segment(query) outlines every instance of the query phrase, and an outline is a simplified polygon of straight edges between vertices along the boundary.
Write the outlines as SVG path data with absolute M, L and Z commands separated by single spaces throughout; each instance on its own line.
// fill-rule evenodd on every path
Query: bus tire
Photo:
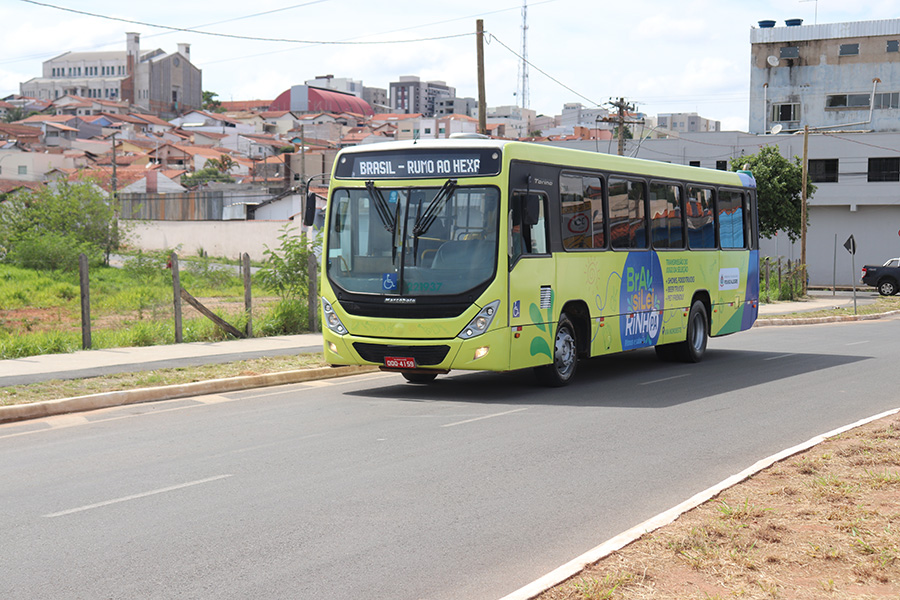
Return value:
M 687 326 L 687 333 L 685 341 L 676 345 L 676 353 L 679 360 L 683 362 L 696 363 L 701 361 L 706 350 L 709 334 L 709 325 L 708 314 L 704 303 L 697 299 L 693 304 L 689 314 Z
M 554 340 L 552 362 L 548 365 L 541 366 L 535 368 L 535 373 L 540 383 L 549 387 L 561 387 L 567 385 L 574 375 L 577 368 L 578 359 L 575 329 L 567 315 L 563 314 L 558 323 Z
M 423 373 L 407 372 L 403 372 L 402 375 L 408 382 L 416 384 L 428 384 L 435 380 L 437 374 L 433 373 Z

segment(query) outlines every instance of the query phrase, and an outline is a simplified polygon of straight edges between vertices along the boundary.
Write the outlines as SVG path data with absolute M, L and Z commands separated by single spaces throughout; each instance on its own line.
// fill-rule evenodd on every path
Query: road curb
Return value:
M 864 315 L 831 316 L 825 317 L 792 318 L 784 319 L 773 318 L 767 319 L 757 319 L 753 327 L 759 327 L 783 325 L 795 325 L 849 322 L 880 319 L 881 318 L 900 314 L 900 310 L 896 310 L 883 313 Z
M 527 585 L 501 598 L 500 600 L 531 600 L 561 583 L 581 573 L 587 568 L 644 536 L 673 522 L 681 515 L 703 504 L 722 492 L 740 483 L 776 463 L 812 448 L 828 439 L 875 421 L 900 413 L 900 408 L 895 408 L 863 419 L 814 437 L 807 441 L 760 460 L 746 469 L 691 497 L 683 502 L 612 538 Z
M 0 407 L 0 424 L 124 405 L 175 399 L 200 395 L 230 392 L 254 388 L 305 382 L 354 375 L 376 371 L 378 367 L 368 366 L 341 366 L 287 371 L 257 375 L 236 377 L 157 387 L 114 391 L 63 399 Z

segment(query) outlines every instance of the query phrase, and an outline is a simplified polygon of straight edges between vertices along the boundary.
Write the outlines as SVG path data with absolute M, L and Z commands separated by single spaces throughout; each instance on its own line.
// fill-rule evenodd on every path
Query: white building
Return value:
M 82 52 L 67 52 L 43 63 L 42 76 L 20 84 L 21 95 L 50 101 L 69 95 L 95 99 L 124 100 L 154 114 L 173 116 L 191 109 L 199 109 L 202 103 L 201 71 L 190 62 L 190 45 L 181 43 L 175 53 L 167 53 L 160 49 L 141 51 L 140 36 L 136 33 L 127 33 L 126 51 Z
M 765 133 L 773 130 L 796 131 L 807 125 L 811 128 L 834 128 L 876 131 L 900 131 L 900 19 L 876 21 L 773 27 L 774 21 L 760 22 L 762 27 L 751 29 L 751 64 L 749 130 L 753 133 Z
M 533 130 L 532 124 L 536 118 L 536 111 L 532 109 L 524 108 L 514 105 L 505 105 L 507 106 L 489 107 L 486 110 L 486 122 L 489 124 L 501 124 L 505 125 L 506 136 L 512 138 L 522 138 L 529 137 Z
M 822 133 L 810 135 L 808 152 L 810 179 L 818 188 L 809 202 L 809 224 L 807 238 L 807 258 L 810 283 L 814 285 L 831 285 L 835 278 L 838 285 L 850 285 L 861 276 L 852 268 L 851 257 L 841 245 L 853 234 L 857 244 L 856 268 L 866 264 L 882 264 L 887 258 L 900 256 L 900 134 L 885 132 L 881 133 L 843 133 L 837 136 Z M 667 139 L 626 140 L 626 155 L 665 162 L 726 170 L 744 154 L 757 154 L 762 146 L 776 145 L 782 155 L 791 160 L 803 153 L 803 135 L 759 135 L 735 132 L 688 133 Z M 792 244 L 783 232 L 774 238 L 761 240 L 761 255 L 799 260 L 801 254 L 799 241 Z M 547 142 L 553 145 L 614 154 L 617 148 L 588 141 Z

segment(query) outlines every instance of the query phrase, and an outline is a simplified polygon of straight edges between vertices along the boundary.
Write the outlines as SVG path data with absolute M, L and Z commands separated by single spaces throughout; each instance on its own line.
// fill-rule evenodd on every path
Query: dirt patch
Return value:
M 679 518 L 675 522 L 644 537 L 595 564 L 577 576 L 538 597 L 542 600 L 633 599 L 823 599 L 900 598 L 900 417 L 895 415 L 833 438 L 803 453 L 778 463 Z
M 0 309 L 0 329 L 15 335 L 33 332 L 58 331 L 73 328 L 80 328 L 80 315 L 74 315 L 68 310 L 62 307 L 44 308 L 36 308 L 29 307 L 16 309 Z

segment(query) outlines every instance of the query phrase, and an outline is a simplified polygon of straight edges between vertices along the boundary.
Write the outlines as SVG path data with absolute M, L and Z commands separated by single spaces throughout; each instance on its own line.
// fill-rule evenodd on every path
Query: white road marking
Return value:
M 797 355 L 794 353 L 788 353 L 790 354 L 785 354 L 767 358 L 763 359 L 763 360 L 767 361 L 774 360 L 791 357 Z
M 690 374 L 686 373 L 684 374 L 678 375 L 666 378 L 649 381 L 640 383 L 639 385 L 648 385 L 656 383 L 664 382 L 669 381 L 680 378 L 689 376 Z
M 492 418 L 502 416 L 527 410 L 527 408 L 519 408 L 521 409 L 516 409 L 499 413 L 492 414 L 460 421 L 448 424 L 441 425 L 441 427 L 450 427 L 458 425 L 465 424 L 473 422 Z
M 865 341 L 860 341 L 844 344 L 847 346 L 851 346 L 855 345 L 866 344 L 870 342 L 867 340 L 863 340 Z
M 217 476 L 176 485 L 146 492 L 123 497 L 67 510 L 43 515 L 47 518 L 53 518 L 94 509 L 110 505 L 142 498 L 168 492 L 232 477 L 231 473 Z

